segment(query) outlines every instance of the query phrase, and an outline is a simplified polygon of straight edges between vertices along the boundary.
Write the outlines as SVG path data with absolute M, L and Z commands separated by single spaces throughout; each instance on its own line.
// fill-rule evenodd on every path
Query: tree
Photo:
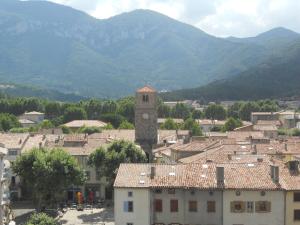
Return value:
M 78 132 L 80 133 L 89 134 L 89 135 L 95 133 L 100 133 L 102 132 L 101 128 L 97 127 L 86 127 L 84 126 L 80 128 Z
M 16 116 L 6 113 L 1 113 L 0 116 L 0 130 L 3 131 L 7 132 L 8 131 L 13 128 L 17 128 L 21 126 L 17 118 L 16 117 Z
M 113 127 L 118 128 L 122 122 L 126 120 L 124 117 L 118 114 L 103 114 L 102 116 L 101 114 L 100 120 L 101 120 L 107 123 L 110 123 Z
M 91 166 L 95 166 L 96 170 L 101 171 L 104 176 L 106 177 L 109 184 L 112 185 L 113 182 L 117 173 L 118 168 L 121 163 L 136 163 L 147 162 L 147 158 L 143 150 L 135 145 L 134 143 L 127 141 L 122 140 L 118 140 L 109 145 L 106 149 L 102 147 L 97 149 L 89 156 L 88 163 Z
M 55 219 L 51 217 L 44 213 L 40 213 L 36 214 L 37 213 L 33 214 L 32 214 L 30 218 L 26 224 L 27 225 L 58 225 L 58 224 L 55 220 Z
M 87 119 L 87 115 L 86 111 L 81 107 L 71 106 L 67 108 L 66 109 L 64 113 L 64 122 L 66 123 L 75 120 L 83 120 Z
M 183 128 L 190 131 L 193 136 L 203 136 L 202 131 L 199 125 L 194 119 L 190 118 L 186 119 L 188 120 L 185 120 Z
M 239 118 L 239 111 L 241 107 L 244 103 L 242 102 L 235 102 L 234 104 L 228 107 L 227 116 L 230 117 L 235 118 L 235 119 Z
M 174 130 L 178 129 L 178 127 L 174 120 L 171 118 L 167 118 L 163 124 L 161 124 L 160 128 L 166 130 Z
M 233 119 L 235 118 L 231 117 L 230 118 L 229 117 L 224 125 L 223 129 L 224 133 L 226 131 L 233 131 L 235 128 L 240 127 L 242 126 L 242 122 L 238 119 Z
M 243 120 L 250 121 L 251 119 L 251 113 L 254 112 L 259 112 L 260 110 L 260 109 L 259 105 L 255 102 L 248 102 L 244 104 L 243 104 L 240 109 L 239 112 L 239 116 L 241 120 Z
M 128 98 L 124 98 L 118 101 L 119 107 L 118 106 L 118 111 L 117 113 L 121 115 L 127 119 L 130 123 L 132 123 L 134 122 L 135 108 L 135 98 L 133 97 L 126 97 Z
M 45 109 L 45 116 L 50 119 L 52 119 L 61 115 L 62 111 L 61 113 L 61 105 L 57 102 L 48 102 L 47 104 L 46 102 Z
M 158 117 L 161 118 L 166 118 L 171 116 L 171 108 L 167 105 L 162 102 L 158 105 Z
M 50 205 L 57 203 L 60 195 L 67 188 L 72 185 L 82 185 L 85 179 L 84 171 L 79 166 L 76 159 L 62 149 L 55 149 L 35 148 L 30 151 L 19 156 L 13 165 L 13 171 L 25 181 L 25 185 L 32 190 L 33 196 L 38 211 L 43 203 Z
M 226 111 L 224 107 L 220 105 L 216 104 L 212 104 L 208 106 L 205 110 L 205 114 L 206 118 L 213 120 L 224 120 L 226 117 Z
M 134 125 L 126 120 L 122 121 L 122 122 L 119 127 L 119 129 L 134 129 Z
M 172 117 L 176 118 L 180 118 L 185 119 L 189 117 L 190 115 L 190 109 L 186 104 L 182 103 L 177 103 L 173 109 L 172 110 Z
M 42 121 L 40 125 L 39 124 L 40 128 L 45 129 L 49 129 L 54 128 L 54 126 L 51 121 L 47 120 L 43 120 L 45 121 Z
M 195 108 L 192 112 L 192 118 L 195 119 L 200 119 L 204 117 L 203 112 L 199 110 L 195 110 Z

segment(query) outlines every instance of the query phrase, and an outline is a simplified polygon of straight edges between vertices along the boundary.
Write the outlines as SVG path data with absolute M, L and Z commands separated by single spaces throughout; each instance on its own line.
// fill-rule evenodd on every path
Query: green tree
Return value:
M 251 119 L 251 113 L 254 112 L 259 112 L 260 110 L 260 109 L 259 105 L 255 102 L 248 102 L 244 104 L 243 104 L 240 109 L 239 112 L 239 116 L 241 120 L 243 120 L 250 121 Z
M 122 121 L 121 125 L 120 123 L 119 129 L 134 129 L 135 128 L 134 125 L 126 120 L 125 120 L 123 121 Z
M 1 113 L 0 116 L 0 130 L 3 131 L 7 132 L 8 131 L 13 128 L 17 128 L 21 126 L 16 117 L 16 116 L 6 113 Z
M 235 128 L 240 127 L 242 126 L 242 122 L 238 119 L 233 119 L 235 118 L 232 117 L 228 118 L 223 128 L 224 133 L 226 131 L 233 131 Z
M 182 103 L 177 103 L 173 109 L 172 110 L 172 117 L 175 118 L 180 118 L 185 119 L 189 117 L 190 115 L 190 109 L 186 104 Z
M 50 119 L 52 119 L 61 115 L 62 111 L 61 108 L 61 104 L 57 102 L 47 102 L 45 105 L 45 116 Z
M 161 124 L 160 128 L 166 130 L 174 130 L 178 129 L 178 126 L 172 118 L 167 118 L 163 124 Z
M 71 106 L 67 108 L 66 109 L 63 116 L 65 124 L 66 123 L 75 120 L 83 120 L 87 119 L 87 114 L 85 110 L 81 107 Z
M 169 106 L 165 104 L 161 101 L 158 105 L 158 117 L 161 118 L 166 118 L 171 116 L 171 111 L 172 111 L 170 107 Z
M 192 118 L 195 119 L 200 119 L 204 117 L 204 115 L 202 111 L 198 110 L 193 110 L 192 113 Z
M 40 128 L 45 129 L 49 129 L 54 128 L 54 126 L 50 120 L 44 120 L 44 122 L 43 120 L 39 126 Z
M 100 120 L 101 120 L 107 123 L 110 123 L 113 127 L 118 128 L 122 122 L 126 120 L 124 117 L 118 114 L 113 113 L 113 114 L 111 113 L 109 114 L 105 114 L 101 115 Z
M 85 179 L 84 173 L 77 163 L 76 159 L 62 149 L 44 149 L 46 148 L 38 149 L 36 148 L 19 156 L 13 165 L 13 169 L 14 173 L 22 178 L 26 182 L 25 185 L 32 190 L 33 196 L 37 209 L 39 210 L 42 204 L 53 205 L 57 203 L 62 192 L 71 185 L 82 185 Z
M 128 98 L 124 98 L 118 101 L 118 111 L 117 113 L 121 115 L 127 119 L 130 123 L 132 123 L 134 122 L 135 108 L 135 98 L 133 97 L 126 97 Z
M 190 118 L 189 118 L 185 120 L 183 127 L 185 130 L 189 130 L 193 136 L 203 136 L 202 131 L 199 125 L 194 119 Z
M 220 105 L 216 104 L 212 104 L 208 106 L 205 110 L 205 117 L 212 120 L 224 120 L 226 117 L 226 111 L 224 107 Z
M 118 140 L 109 145 L 106 149 L 102 147 L 97 149 L 90 155 L 88 160 L 88 164 L 95 167 L 98 171 L 102 171 L 102 174 L 106 177 L 109 184 L 112 185 L 118 170 L 120 163 L 137 163 L 146 162 L 147 158 L 145 154 L 141 148 L 137 147 L 134 143 L 127 141 L 122 140 Z
M 101 128 L 97 127 L 86 127 L 84 126 L 80 128 L 78 132 L 80 133 L 89 134 L 89 135 L 95 133 L 100 133 L 102 132 Z
M 55 220 L 55 219 L 51 217 L 44 213 L 34 213 L 34 215 L 33 213 L 26 224 L 27 225 L 58 225 L 58 224 Z

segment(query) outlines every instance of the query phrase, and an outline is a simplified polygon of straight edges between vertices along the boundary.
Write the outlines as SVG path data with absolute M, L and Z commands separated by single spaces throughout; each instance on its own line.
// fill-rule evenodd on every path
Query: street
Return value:
M 84 211 L 78 211 L 75 209 L 69 209 L 63 216 L 60 220 L 60 224 L 65 225 L 79 225 L 83 224 L 96 225 L 115 225 L 114 220 L 113 209 L 111 208 L 107 209 L 105 208 L 99 209 L 94 209 L 96 208 L 92 209 L 84 209 Z

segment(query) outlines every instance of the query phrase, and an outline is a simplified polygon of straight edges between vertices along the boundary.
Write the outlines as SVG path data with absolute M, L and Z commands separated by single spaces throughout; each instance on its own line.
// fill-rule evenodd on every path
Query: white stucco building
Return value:
M 199 225 L 284 225 L 284 199 L 285 193 L 278 181 L 278 167 L 273 166 L 273 173 L 271 178 L 269 165 L 265 163 L 244 164 L 236 163 L 219 164 L 209 163 L 207 164 L 178 164 L 174 165 L 158 164 L 121 164 L 114 186 L 115 188 L 115 217 L 116 225 L 176 225 L 180 224 Z

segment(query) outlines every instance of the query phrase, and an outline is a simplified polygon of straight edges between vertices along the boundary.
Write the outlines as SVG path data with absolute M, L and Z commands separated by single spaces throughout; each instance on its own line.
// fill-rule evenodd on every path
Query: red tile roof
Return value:
M 157 91 L 155 89 L 147 85 L 145 86 L 144 87 L 137 90 L 138 93 L 154 93 Z

